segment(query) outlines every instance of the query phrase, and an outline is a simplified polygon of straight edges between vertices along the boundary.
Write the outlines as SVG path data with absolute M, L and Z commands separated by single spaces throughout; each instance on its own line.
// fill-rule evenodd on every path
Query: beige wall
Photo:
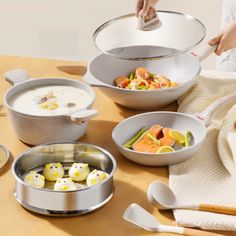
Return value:
M 100 24 L 109 19 L 120 15 L 133 12 L 136 0 L 95 0 L 91 1 L 83 0 L 0 0 L 0 31 L 1 29 L 0 50 L 0 54 L 21 55 L 28 56 L 52 58 L 76 60 L 88 60 L 98 53 L 92 43 L 92 33 Z M 161 0 L 159 4 L 160 9 L 179 11 L 187 13 L 200 19 L 207 26 L 207 39 L 218 31 L 220 20 L 222 0 Z M 214 57 L 212 57 L 204 63 L 204 67 L 209 68 L 214 68 Z

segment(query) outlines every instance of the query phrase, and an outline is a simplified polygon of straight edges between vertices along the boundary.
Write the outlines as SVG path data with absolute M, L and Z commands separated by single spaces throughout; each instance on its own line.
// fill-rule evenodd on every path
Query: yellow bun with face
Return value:
M 88 164 L 82 163 L 75 163 L 70 167 L 69 172 L 69 177 L 74 181 L 82 181 L 86 180 L 87 177 L 90 172 L 90 170 Z
M 63 178 L 64 174 L 64 169 L 62 165 L 60 164 L 62 163 L 48 163 L 50 164 L 46 164 L 43 171 L 43 174 L 46 180 L 51 181 L 55 181 L 59 178 Z
M 58 178 L 54 186 L 54 190 L 59 191 L 66 191 L 75 190 L 77 189 L 76 185 L 72 180 L 71 178 Z
M 94 169 L 96 170 L 94 170 L 91 172 L 90 173 L 87 178 L 86 182 L 88 186 L 90 186 L 98 184 L 104 181 L 108 178 L 108 174 L 106 172 L 98 170 Z
M 45 177 L 43 175 L 36 173 L 38 172 L 32 171 L 24 177 L 24 182 L 29 185 L 36 188 L 44 188 L 45 182 Z

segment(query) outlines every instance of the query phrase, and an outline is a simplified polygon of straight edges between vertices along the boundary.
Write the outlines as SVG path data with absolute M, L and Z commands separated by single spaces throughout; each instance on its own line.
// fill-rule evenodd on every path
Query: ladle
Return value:
M 149 186 L 147 191 L 147 195 L 149 202 L 150 202 L 159 209 L 163 210 L 176 209 L 189 209 L 194 210 L 211 212 L 232 215 L 236 215 L 236 208 L 234 207 L 230 207 L 226 206 L 209 204 L 205 203 L 188 204 L 183 205 L 179 203 L 173 191 L 166 185 L 158 181 L 153 181 Z

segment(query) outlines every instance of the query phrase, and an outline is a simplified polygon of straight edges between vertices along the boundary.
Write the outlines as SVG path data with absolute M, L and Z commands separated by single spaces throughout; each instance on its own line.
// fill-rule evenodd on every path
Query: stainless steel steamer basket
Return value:
M 102 206 L 112 198 L 114 189 L 113 176 L 116 166 L 116 162 L 113 156 L 105 150 L 99 147 L 93 145 L 82 143 L 73 143 L 64 142 L 58 143 L 46 144 L 34 147 L 21 155 L 13 162 L 12 169 L 12 173 L 16 180 L 15 189 L 15 196 L 17 201 L 25 208 L 31 211 L 41 214 L 53 216 L 71 216 L 84 214 L 93 211 Z M 25 174 L 32 170 L 40 172 L 42 171 L 45 164 L 60 161 L 67 170 L 74 162 L 80 162 L 87 163 L 92 167 L 106 171 L 109 175 L 107 179 L 103 182 L 94 186 L 79 190 L 69 191 L 61 192 L 63 191 L 56 191 L 49 189 L 38 189 L 25 184 L 23 180 Z

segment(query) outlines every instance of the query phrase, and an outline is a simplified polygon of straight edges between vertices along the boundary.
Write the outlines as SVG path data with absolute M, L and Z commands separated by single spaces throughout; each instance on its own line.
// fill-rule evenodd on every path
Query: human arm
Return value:
M 233 21 L 233 22 L 227 25 L 221 30 L 219 34 L 208 42 L 211 46 L 219 44 L 215 52 L 216 54 L 216 55 L 220 56 L 223 53 L 227 51 L 236 47 L 236 21 Z
M 157 4 L 158 0 L 139 0 L 137 1 L 136 10 L 136 16 L 140 16 L 138 15 L 145 17 L 150 16 L 148 15 L 153 14 L 153 8 L 155 11 L 155 5 Z

